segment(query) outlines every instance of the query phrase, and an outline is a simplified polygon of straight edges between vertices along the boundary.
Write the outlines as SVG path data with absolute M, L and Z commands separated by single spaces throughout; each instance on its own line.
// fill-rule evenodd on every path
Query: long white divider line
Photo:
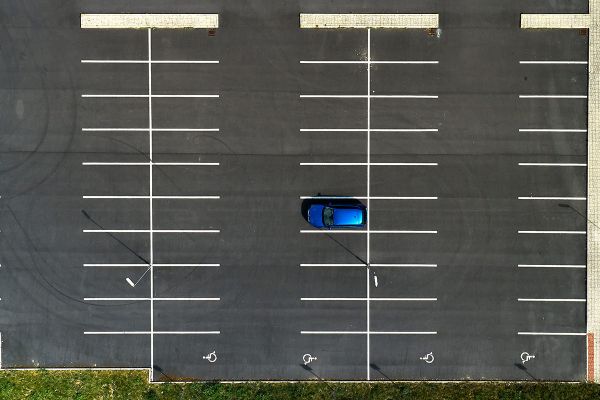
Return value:
M 219 94 L 82 94 L 81 97 L 84 98 L 219 98 Z
M 148 297 L 100 297 L 96 298 L 90 297 L 86 297 L 83 301 L 152 301 L 150 302 L 157 301 L 220 301 L 220 298 L 217 297 L 213 298 L 201 298 L 197 297 L 181 298 L 170 298 Z
M 328 335 L 368 335 L 366 334 L 375 335 L 436 335 L 438 331 L 373 331 L 367 331 L 307 331 L 301 331 L 301 334 Z
M 530 196 L 532 197 L 518 197 L 519 200 L 554 200 L 573 201 L 585 201 L 587 197 L 536 197 Z
M 219 64 L 219 60 L 136 60 L 114 59 L 82 59 L 80 63 L 101 64 Z
M 149 128 L 120 128 L 82 128 L 82 132 L 149 132 Z M 218 132 L 221 130 L 218 128 L 153 128 L 152 131 L 155 132 Z
M 317 263 L 304 263 L 299 265 L 302 267 L 363 267 L 367 267 L 367 264 L 357 263 L 344 264 L 344 263 L 335 264 Z M 370 266 L 372 267 L 391 268 L 420 267 L 429 268 L 433 268 L 437 267 L 437 264 L 377 264 L 371 263 Z
M 183 230 L 185 229 L 177 230 L 168 230 L 146 229 L 132 229 L 128 230 L 126 229 L 122 230 L 116 229 L 100 229 L 96 230 L 90 229 L 84 229 L 83 232 L 86 233 L 220 233 L 220 230 Z
M 579 64 L 586 65 L 589 63 L 586 61 L 569 61 L 549 60 L 527 60 L 525 61 L 519 61 L 520 64 Z
M 553 99 L 555 98 L 560 99 L 586 99 L 589 97 L 586 95 L 519 95 L 519 98 L 528 99 L 538 99 L 536 98 Z
M 362 60 L 301 60 L 299 64 L 439 64 L 439 61 L 429 60 L 408 60 L 404 61 L 400 60 L 394 61 L 389 60 L 389 61 L 384 60 L 378 61 L 370 60 L 372 61 Z
M 570 268 L 585 269 L 587 265 L 580 265 L 558 264 L 518 264 L 519 269 L 520 268 Z
M 308 297 L 304 298 L 301 298 L 301 301 L 437 301 L 437 298 L 385 298 L 367 297 L 363 298 L 343 297 L 335 297 L 331 298 L 323 297 Z
M 82 165 L 87 166 L 147 166 L 151 165 L 164 166 L 218 166 L 221 164 L 217 162 L 204 162 L 206 163 L 198 162 L 82 162 Z
M 157 335 L 201 335 L 220 334 L 220 331 L 152 331 L 154 332 L 146 331 L 84 331 L 84 335 L 148 335 L 152 334 Z
M 543 132 L 550 133 L 559 133 L 563 132 L 568 133 L 586 133 L 589 131 L 586 129 L 545 129 L 539 128 L 537 129 L 519 129 L 519 132 L 523 132 L 523 133 L 527 132 L 532 133 L 539 133 Z
M 146 267 L 146 268 L 150 266 L 150 264 L 138 263 L 134 264 L 112 263 L 85 263 L 82 267 Z M 220 267 L 220 264 L 209 264 L 211 263 L 203 264 L 179 264 L 175 263 L 163 264 L 158 264 L 156 263 L 152 265 L 155 267 Z
M 574 298 L 563 298 L 559 299 L 545 298 L 518 298 L 519 303 L 520 302 L 584 302 L 588 301 L 584 298 L 582 299 Z
M 522 230 L 524 231 L 519 230 L 518 233 L 521 234 L 568 234 L 585 235 L 587 231 L 530 231 Z
M 354 163 L 346 162 L 301 162 L 300 165 L 303 166 L 368 166 L 430 166 L 438 166 L 438 163 L 426 163 L 424 162 L 404 163 L 396 162 L 398 163 L 391 162 L 387 163 L 381 162 L 377 163 L 369 162 L 358 162 Z
M 439 96 L 435 95 L 369 95 L 326 95 L 310 94 L 305 95 L 300 95 L 300 98 L 345 98 L 349 99 L 351 98 L 356 99 L 379 98 L 393 98 L 400 99 L 404 98 L 409 99 L 438 99 Z
M 189 200 L 198 199 L 220 199 L 220 196 L 152 196 L 153 199 L 170 199 L 168 200 L 175 199 Z M 150 196 L 95 196 L 85 195 L 81 197 L 84 199 L 150 199 Z
M 300 233 L 317 233 L 328 234 L 339 233 L 362 234 L 370 233 L 373 234 L 436 234 L 439 232 L 436 230 L 367 230 L 351 230 L 349 229 L 345 230 L 339 229 L 341 230 L 301 230 Z
M 435 128 L 426 128 L 422 129 L 418 128 L 391 129 L 382 128 L 380 129 L 372 129 L 348 128 L 349 129 L 341 128 L 302 128 L 299 132 L 366 132 L 370 131 L 371 133 L 376 132 L 439 132 L 439 129 Z
M 526 166 L 555 167 L 587 167 L 587 163 L 518 163 L 519 166 Z
M 370 199 L 371 200 L 436 200 L 439 198 L 436 196 L 418 196 L 414 197 L 406 196 L 380 196 L 382 197 L 372 196 L 369 197 L 365 196 L 300 196 L 300 199 L 325 200 L 341 200 L 345 199 L 364 200 Z
M 521 335 L 530 335 L 551 336 L 585 336 L 588 334 L 585 332 L 581 333 L 571 332 L 519 332 L 516 334 Z

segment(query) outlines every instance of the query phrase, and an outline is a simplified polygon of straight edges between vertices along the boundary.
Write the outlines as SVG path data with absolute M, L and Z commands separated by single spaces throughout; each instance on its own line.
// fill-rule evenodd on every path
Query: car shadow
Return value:
M 340 196 L 338 195 L 334 195 L 317 193 L 309 199 L 304 199 L 301 204 L 301 214 L 304 220 L 308 222 L 308 211 L 312 205 L 326 205 L 330 204 L 345 205 L 354 206 L 361 205 L 366 207 L 361 201 L 356 199 L 350 198 L 333 199 L 330 197 Z

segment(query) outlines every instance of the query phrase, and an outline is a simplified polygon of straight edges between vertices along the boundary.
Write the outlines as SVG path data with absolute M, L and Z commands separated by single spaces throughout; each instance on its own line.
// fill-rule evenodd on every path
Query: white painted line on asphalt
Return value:
M 426 163 L 422 162 L 408 163 L 391 163 L 393 162 L 385 163 L 381 162 L 377 163 L 370 162 L 370 163 L 363 162 L 351 163 L 322 162 L 321 162 L 305 162 L 299 164 L 302 166 L 369 166 L 367 165 L 376 166 L 437 166 L 439 163 Z
M 437 301 L 437 298 L 384 298 L 368 297 L 363 298 L 343 297 L 326 298 L 324 297 L 306 297 L 301 299 L 301 301 Z
M 586 167 L 588 163 L 518 163 L 519 166 L 540 166 L 559 167 Z
M 375 234 L 436 234 L 439 232 L 436 230 L 370 230 L 369 232 Z M 300 233 L 322 233 L 326 234 L 335 233 L 357 233 L 366 234 L 367 232 L 366 230 L 339 230 L 301 230 Z
M 518 197 L 519 200 L 554 200 L 573 201 L 585 201 L 587 197 Z
M 112 263 L 86 263 L 82 265 L 85 267 L 149 267 L 149 264 L 140 263 L 134 264 Z M 155 267 L 219 267 L 221 264 L 182 264 L 172 263 L 156 264 L 156 263 L 152 265 Z
M 377 264 L 371 263 L 372 268 L 373 267 L 394 268 L 410 268 L 414 267 L 421 268 L 435 268 L 439 265 L 435 264 L 389 264 L 381 263 Z
M 299 267 L 365 267 L 368 265 L 359 263 L 349 264 L 342 264 L 344 263 L 336 264 L 328 264 L 318 263 L 316 264 L 304 263 L 299 265 L 301 266 Z
M 589 131 L 586 129 L 519 129 L 519 132 L 524 132 L 539 133 L 543 132 L 552 133 L 586 133 Z
M 371 96 L 365 95 L 326 95 L 308 94 L 306 95 L 300 95 L 300 98 L 346 98 L 363 99 L 367 99 L 368 97 L 373 98 L 389 98 L 404 99 L 402 98 L 411 99 L 437 99 L 440 97 L 436 95 L 369 95 Z
M 302 132 L 365 132 L 369 131 L 367 129 L 353 128 L 348 129 L 340 128 L 304 128 L 299 130 Z M 396 129 L 387 129 L 383 128 L 381 129 L 370 129 L 370 132 L 424 132 L 439 132 L 439 129 L 432 128 L 420 129 L 416 128 Z
M 194 297 L 182 298 L 169 298 L 147 297 L 130 298 L 126 297 L 101 297 L 95 298 L 92 297 L 88 298 L 84 298 L 84 301 L 220 301 L 220 298 L 198 298 Z
M 561 332 L 518 332 L 518 335 L 531 335 L 552 336 L 585 336 L 588 334 L 586 333 L 581 333 Z
M 152 196 L 152 199 L 180 199 L 184 200 L 203 199 L 220 199 L 220 196 Z M 93 196 L 85 195 L 81 198 L 88 199 L 150 199 L 150 196 Z
M 536 99 L 540 98 L 547 99 L 587 99 L 587 95 L 519 95 L 519 98 L 528 99 Z
M 559 299 L 553 298 L 555 299 L 549 298 L 518 298 L 519 303 L 520 302 L 586 302 L 585 298 L 581 299 L 573 298 L 565 298 Z
M 84 335 L 148 335 L 152 334 L 159 335 L 199 335 L 216 334 L 220 334 L 220 331 L 151 331 L 90 331 L 84 331 Z
M 82 132 L 148 132 L 150 128 L 82 128 Z M 152 131 L 155 132 L 218 132 L 221 130 L 218 128 L 153 128 Z
M 149 265 L 150 264 L 138 263 L 129 263 L 131 264 L 123 263 L 85 263 L 84 262 L 83 267 L 148 267 Z
M 152 266 L 159 267 L 220 267 L 221 264 L 215 263 L 191 263 L 187 264 L 183 263 L 184 264 L 178 263 L 156 263 Z
M 439 61 L 417 60 L 408 60 L 404 61 L 400 60 L 396 61 L 386 61 L 384 60 L 380 61 L 344 60 L 301 60 L 299 64 L 366 64 L 370 63 L 371 64 L 439 64 Z
M 151 60 L 136 60 L 114 59 L 82 59 L 80 63 L 101 64 L 219 64 L 219 60 Z
M 585 235 L 587 231 L 527 231 L 523 230 L 523 231 L 519 230 L 518 233 L 521 234 L 570 234 Z
M 113 230 L 103 229 L 94 230 L 90 229 L 84 229 L 83 232 L 86 233 L 148 233 L 152 232 L 157 233 L 219 233 L 221 230 L 160 230 L 152 229 L 154 230 L 146 229 L 131 229 L 127 230 L 127 229 L 122 230 L 114 229 Z
M 526 61 L 519 61 L 520 64 L 582 64 L 586 65 L 589 63 L 586 61 L 571 61 L 547 60 L 541 61 L 543 60 L 528 60 Z
M 581 268 L 585 269 L 587 265 L 580 265 L 558 264 L 518 264 L 519 269 L 520 268 Z
M 336 28 L 356 29 L 379 28 L 404 29 L 428 29 L 439 28 L 439 14 L 375 14 L 353 13 L 318 14 L 300 13 L 300 28 L 304 29 L 317 28 L 323 28 L 327 29 Z
M 221 164 L 217 162 L 206 163 L 196 162 L 83 162 L 82 165 L 87 166 L 147 166 L 151 165 L 164 166 L 218 166 Z
M 364 331 L 301 331 L 301 334 L 328 335 L 365 335 L 368 333 L 372 335 L 436 335 L 438 331 L 368 331 L 370 332 Z
M 150 94 L 87 94 L 82 94 L 81 97 L 84 98 L 219 98 L 219 95 L 213 94 Z
M 366 200 L 368 199 L 373 200 L 437 200 L 439 197 L 427 196 L 429 197 L 421 196 L 414 197 L 402 196 L 369 196 L 371 197 L 363 196 L 300 196 L 300 199 L 307 200 L 305 199 L 320 200 L 334 200 L 345 199 Z
M 88 14 L 82 13 L 80 17 L 80 25 L 82 29 L 142 29 L 147 28 L 148 30 L 155 29 L 183 29 L 187 28 L 196 29 L 215 29 L 219 27 L 219 14 L 193 14 L 189 13 L 173 14 L 169 13 L 145 14 L 124 13 L 112 14 Z

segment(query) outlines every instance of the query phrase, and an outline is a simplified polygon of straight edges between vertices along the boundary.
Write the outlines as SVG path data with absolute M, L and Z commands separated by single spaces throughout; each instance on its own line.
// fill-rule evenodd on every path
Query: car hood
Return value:
M 310 207 L 308 211 L 308 222 L 312 225 L 316 227 L 320 228 L 324 227 L 323 220 L 323 211 L 324 207 L 323 205 L 315 204 Z

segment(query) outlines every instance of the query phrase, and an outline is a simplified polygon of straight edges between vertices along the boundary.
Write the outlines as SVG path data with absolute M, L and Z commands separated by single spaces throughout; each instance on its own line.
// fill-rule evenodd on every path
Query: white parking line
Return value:
M 581 268 L 585 269 L 587 265 L 580 265 L 558 264 L 518 264 L 519 269 L 520 268 Z
M 320 200 L 339 200 L 344 199 L 367 200 L 367 199 L 374 200 L 437 200 L 439 197 L 431 196 L 426 197 L 424 196 L 411 197 L 405 196 L 369 196 L 371 197 L 363 196 L 300 196 L 300 199 L 307 200 L 305 199 Z
M 305 331 L 301 331 L 301 334 L 328 335 L 364 335 L 368 334 L 375 335 L 436 335 L 438 331 L 367 331 Z
M 525 61 L 519 61 L 520 64 L 579 64 L 586 65 L 589 63 L 586 61 L 569 61 L 549 60 L 543 60 L 545 61 L 539 60 L 529 60 Z
M 322 95 L 308 94 L 306 95 L 300 95 L 300 98 L 351 98 L 356 99 L 379 98 L 393 98 L 400 99 L 404 98 L 411 99 L 438 99 L 439 96 L 435 95 L 369 95 L 371 96 L 365 95 Z
M 528 99 L 535 99 L 539 98 L 550 99 L 587 99 L 588 95 L 519 95 L 519 98 Z
M 553 298 L 555 299 L 549 298 L 518 298 L 519 303 L 520 302 L 586 302 L 586 299 L 570 298 L 563 298 L 559 299 Z
M 588 163 L 518 163 L 519 166 L 539 166 L 558 167 L 586 167 Z
M 584 332 L 582 333 L 561 332 L 519 332 L 516 334 L 521 335 L 531 335 L 552 336 L 585 336 L 588 334 Z
M 330 264 L 317 263 L 313 264 L 300 264 L 300 267 L 366 267 L 367 264 L 358 263 L 350 264 L 338 263 L 340 264 Z M 370 266 L 373 267 L 380 267 L 384 268 L 393 267 L 402 267 L 400 268 L 409 267 L 428 267 L 430 268 L 437 267 L 437 264 L 375 264 L 371 263 Z
M 151 165 L 164 166 L 218 166 L 221 164 L 217 162 L 204 163 L 198 162 L 82 162 L 82 165 L 87 166 L 147 166 Z
M 84 229 L 83 232 L 86 233 L 148 233 L 152 232 L 157 233 L 220 233 L 220 230 L 184 230 L 186 229 L 174 230 L 140 229 L 125 229 L 121 230 L 115 229 L 110 230 L 108 229 L 100 229 L 96 230 L 88 229 Z
M 370 60 L 372 61 L 362 60 L 301 60 L 299 64 L 361 64 L 365 65 L 370 63 L 371 64 L 439 64 L 439 61 L 431 60 L 408 60 L 404 61 L 400 60 L 394 61 L 390 60 L 388 61 L 384 60 L 378 61 Z
M 570 234 L 585 235 L 587 231 L 527 231 L 523 230 L 523 231 L 519 230 L 518 233 L 521 234 Z
M 195 297 L 183 298 L 170 298 L 148 297 L 129 298 L 127 297 L 101 297 L 95 298 L 89 297 L 91 298 L 84 298 L 84 301 L 220 301 L 220 298 L 216 297 L 217 298 L 199 298 Z
M 436 230 L 370 230 L 369 232 L 373 234 L 436 234 L 439 232 Z M 365 230 L 339 230 L 301 230 L 300 233 L 322 233 L 326 234 L 335 233 L 358 233 L 365 234 L 368 232 Z
M 219 60 L 136 60 L 114 59 L 82 59 L 80 63 L 101 64 L 219 64 Z
M 381 163 L 366 162 L 348 163 L 326 162 L 305 162 L 299 164 L 302 166 L 370 166 L 431 166 L 437 166 L 439 163 L 426 163 L 422 162 L 408 163 L 395 163 L 391 162 L 387 163 L 379 162 Z
M 150 128 L 82 128 L 82 132 L 149 132 Z M 152 132 L 218 132 L 221 130 L 218 128 L 152 128 Z
M 134 264 L 112 263 L 86 263 L 82 265 L 85 267 L 149 267 L 149 264 L 140 263 Z M 156 267 L 219 267 L 221 264 L 179 264 L 175 263 L 161 264 L 154 263 L 153 266 Z
M 220 196 L 154 196 L 153 194 L 152 199 L 180 199 L 184 200 L 197 199 L 220 199 Z M 85 195 L 81 198 L 88 199 L 150 199 L 150 196 L 95 196 Z
M 519 200 L 554 200 L 573 201 L 585 201 L 587 197 L 518 197 Z
M 586 129 L 519 129 L 519 132 L 523 132 L 523 133 L 527 132 L 532 133 L 539 133 L 543 132 L 550 133 L 563 133 L 561 132 L 568 133 L 586 133 L 589 131 Z
M 392 129 L 369 129 L 351 128 L 347 129 L 341 128 L 302 128 L 299 132 L 366 132 L 370 131 L 371 132 L 420 132 L 439 132 L 439 129 L 432 128 L 418 129 L 420 128 Z
M 307 297 L 305 298 L 301 298 L 301 301 L 437 301 L 437 298 L 384 298 L 368 297 L 362 298 L 340 297 L 327 298 L 323 297 L 315 297 L 313 298 Z
M 216 94 L 82 94 L 81 97 L 84 98 L 219 98 L 220 95 Z
M 159 335 L 195 335 L 220 334 L 220 331 L 151 331 L 89 331 L 84 331 L 84 335 L 148 335 L 152 334 Z

